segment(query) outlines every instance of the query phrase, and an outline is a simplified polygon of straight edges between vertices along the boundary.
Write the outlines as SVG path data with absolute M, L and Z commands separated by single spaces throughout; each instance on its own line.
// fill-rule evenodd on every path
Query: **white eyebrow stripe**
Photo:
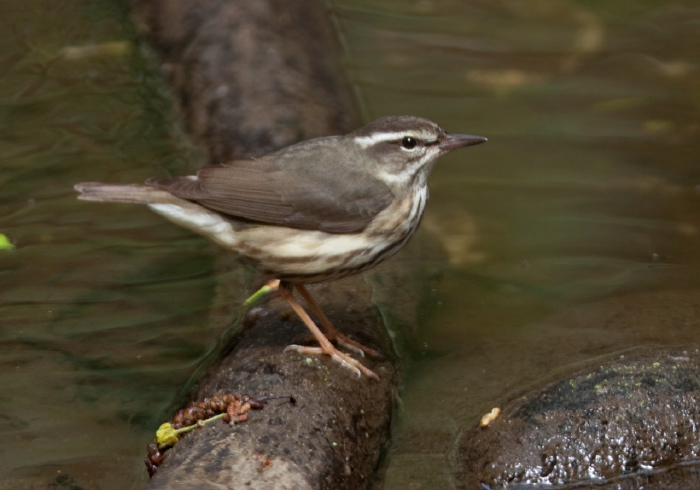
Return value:
M 367 136 L 358 136 L 354 137 L 354 141 L 363 148 L 369 147 L 377 143 L 391 141 L 396 141 L 401 139 L 405 136 L 417 137 L 405 132 L 395 132 L 389 133 L 385 132 Z

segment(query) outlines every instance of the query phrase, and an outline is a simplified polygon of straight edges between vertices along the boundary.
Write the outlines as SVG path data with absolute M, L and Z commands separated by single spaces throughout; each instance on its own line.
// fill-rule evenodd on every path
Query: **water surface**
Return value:
M 406 333 L 409 365 L 384 488 L 450 488 L 451 450 L 461 430 L 524 387 L 618 351 L 652 343 L 698 342 L 700 333 L 682 330 L 682 305 L 674 303 L 674 290 L 698 291 L 700 254 L 699 75 L 700 9 L 692 2 L 436 1 L 333 1 L 329 2 L 343 42 L 345 63 L 362 97 L 366 117 L 407 113 L 433 118 L 449 131 L 487 135 L 490 143 L 452 154 L 440 162 L 431 178 L 431 197 L 421 233 L 437 236 L 446 250 L 441 279 L 426 298 L 417 333 Z M 35 1 L 1 6 L 0 161 L 0 230 L 15 246 L 0 253 L 1 360 L 0 426 L 5 437 L 0 459 L 0 478 L 29 487 L 57 482 L 92 488 L 125 488 L 146 477 L 140 458 L 153 428 L 219 334 L 209 317 L 217 278 L 214 247 L 138 207 L 77 202 L 71 185 L 80 181 L 140 182 L 148 176 L 183 173 L 201 161 L 177 124 L 165 86 L 154 72 L 155 61 L 138 45 L 124 12 L 112 1 Z M 660 314 L 680 314 L 676 331 L 659 328 L 653 318 L 639 328 L 616 329 L 616 316 L 635 310 L 635 300 L 615 301 L 619 297 L 644 294 L 646 305 L 658 300 Z

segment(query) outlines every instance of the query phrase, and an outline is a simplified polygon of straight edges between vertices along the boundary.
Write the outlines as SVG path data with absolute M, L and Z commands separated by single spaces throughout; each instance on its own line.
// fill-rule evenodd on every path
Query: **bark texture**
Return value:
M 188 434 L 172 448 L 148 486 L 153 489 L 179 488 L 354 489 L 371 487 L 383 447 L 388 442 L 392 407 L 397 379 L 392 343 L 373 302 L 371 289 L 360 276 L 310 289 L 337 327 L 357 340 L 380 351 L 383 358 L 363 361 L 380 376 L 380 381 L 358 379 L 325 357 L 306 357 L 282 350 L 287 344 L 303 342 L 307 331 L 278 299 L 247 313 L 243 328 L 227 342 L 189 397 L 194 400 L 225 393 L 252 395 L 289 394 L 296 398 L 296 404 L 274 399 L 261 411 L 251 412 L 251 421 L 234 426 L 216 423 Z M 148 0 L 135 4 L 135 11 L 144 31 L 161 56 L 189 131 L 208 153 L 211 163 L 265 153 L 307 138 L 348 132 L 360 124 L 354 95 L 338 63 L 338 49 L 330 18 L 321 3 L 304 0 L 209 1 L 185 0 Z M 217 320 L 234 322 L 231 314 Z

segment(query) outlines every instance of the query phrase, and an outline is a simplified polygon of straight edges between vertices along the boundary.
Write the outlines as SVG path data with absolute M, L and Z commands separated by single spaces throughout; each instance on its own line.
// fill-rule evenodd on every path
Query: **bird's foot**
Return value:
M 377 358 L 382 356 L 375 350 L 365 346 L 339 332 L 313 298 L 304 285 L 299 284 L 294 287 L 299 291 L 306 301 L 311 309 L 316 314 L 325 330 L 325 335 L 328 340 L 335 341 L 339 345 L 354 352 L 361 357 L 368 355 Z
M 293 350 L 302 354 L 308 355 L 313 354 L 322 354 L 329 355 L 335 361 L 345 368 L 351 370 L 358 378 L 364 376 L 375 379 L 379 379 L 378 375 L 348 354 L 339 350 L 332 345 L 324 347 L 311 347 L 292 344 L 286 347 L 285 351 Z
M 282 282 L 279 287 L 280 294 L 304 323 L 319 344 L 319 347 L 307 347 L 296 345 L 290 345 L 284 350 L 295 350 L 303 354 L 324 354 L 328 355 L 342 366 L 352 371 L 359 377 L 365 376 L 370 378 L 379 379 L 376 374 L 350 355 L 338 350 L 326 336 L 321 331 L 304 309 L 293 296 L 292 291 L 295 286 L 303 294 L 310 306 L 318 315 L 325 326 L 329 335 L 333 338 L 341 337 L 344 341 L 354 343 L 353 347 L 358 348 L 363 346 L 338 333 L 307 291 L 302 285 L 293 285 Z
M 366 355 L 373 358 L 381 358 L 381 354 L 377 351 L 358 342 L 334 329 L 332 332 L 324 334 L 329 341 L 334 342 L 339 346 L 353 352 L 354 355 L 364 359 Z M 313 335 L 305 336 L 304 342 L 311 342 L 316 339 Z
M 339 345 L 353 352 L 361 357 L 365 357 L 365 353 L 371 357 L 377 358 L 381 357 L 378 351 L 371 348 L 367 347 L 343 334 L 336 330 L 332 332 L 327 332 L 326 336 L 329 340 L 334 341 Z

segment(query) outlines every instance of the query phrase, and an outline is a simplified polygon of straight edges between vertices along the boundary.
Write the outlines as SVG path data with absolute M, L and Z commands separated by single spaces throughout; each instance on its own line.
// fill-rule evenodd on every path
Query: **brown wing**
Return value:
M 393 196 L 385 184 L 359 169 L 350 168 L 317 156 L 313 161 L 303 161 L 295 156 L 304 152 L 294 151 L 291 155 L 277 154 L 262 159 L 235 161 L 219 166 L 206 167 L 200 170 L 196 178 L 184 177 L 149 179 L 146 184 L 168 191 L 178 197 L 194 201 L 206 207 L 231 216 L 268 224 L 281 225 L 299 229 L 320 230 L 332 233 L 356 233 L 362 231 L 379 212 L 389 205 Z M 320 157 L 335 155 L 328 151 Z

